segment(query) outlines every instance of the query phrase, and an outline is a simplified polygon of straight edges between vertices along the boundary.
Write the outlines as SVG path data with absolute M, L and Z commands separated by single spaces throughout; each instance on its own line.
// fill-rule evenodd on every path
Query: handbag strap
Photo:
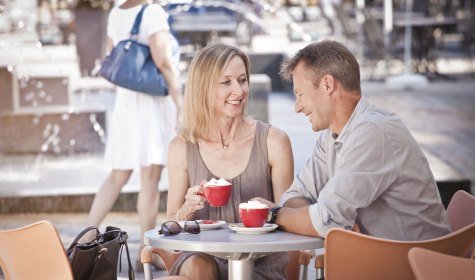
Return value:
M 88 232 L 92 230 L 96 230 L 96 237 L 93 241 L 95 242 L 96 241 L 99 234 L 99 231 L 97 227 L 95 226 L 92 226 L 88 227 L 82 231 L 81 232 L 74 240 L 71 244 L 67 251 L 68 256 L 70 253 L 78 243 L 79 240 Z
M 135 18 L 134 24 L 132 28 L 130 33 L 130 37 L 132 37 L 138 34 L 139 32 L 139 28 L 141 24 L 143 13 L 145 9 L 146 9 L 149 4 L 144 4 L 139 12 Z
M 119 256 L 119 272 L 123 271 L 122 270 L 122 256 L 124 245 L 126 251 L 128 266 L 128 272 L 129 280 L 135 280 L 134 270 L 133 270 L 128 246 L 127 242 L 128 236 L 127 232 L 123 231 L 120 228 L 109 226 L 107 227 L 106 228 L 106 232 L 101 236 L 103 236 L 108 233 L 117 233 L 118 235 L 120 247 Z
M 121 271 L 121 262 L 123 247 L 125 246 L 126 253 L 127 257 L 128 265 L 128 272 L 129 280 L 135 280 L 134 270 L 133 270 L 130 258 L 130 255 L 127 242 L 128 235 L 125 232 L 126 236 L 123 243 L 122 242 L 121 247 L 119 255 L 119 271 Z
M 135 280 L 135 276 L 134 272 L 130 258 L 129 248 L 127 243 L 128 235 L 126 232 L 122 231 L 121 232 L 119 228 L 120 251 L 119 252 L 119 272 L 123 271 L 122 270 L 122 260 L 123 248 L 125 247 L 128 265 L 128 274 L 129 280 Z M 115 231 L 117 230 L 112 230 Z

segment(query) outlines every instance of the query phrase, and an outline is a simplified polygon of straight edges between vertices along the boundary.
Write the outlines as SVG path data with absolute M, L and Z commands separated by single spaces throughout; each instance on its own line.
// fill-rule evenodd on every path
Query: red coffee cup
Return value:
M 205 196 L 207 200 L 212 207 L 220 207 L 226 205 L 231 195 L 232 187 L 232 185 L 216 186 L 218 185 L 204 185 L 203 188 Z
M 239 207 L 239 211 L 240 217 L 242 222 L 245 227 L 263 227 L 266 222 L 269 208 L 263 204 L 257 205 L 253 203 L 241 203 Z

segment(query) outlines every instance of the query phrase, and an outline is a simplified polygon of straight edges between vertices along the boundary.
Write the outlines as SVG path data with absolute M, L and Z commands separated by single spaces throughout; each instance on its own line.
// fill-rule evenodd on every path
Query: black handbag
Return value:
M 135 279 L 133 269 L 131 263 L 127 242 L 128 234 L 117 227 L 108 226 L 103 234 L 100 233 L 97 227 L 88 227 L 79 234 L 72 243 L 67 251 L 68 258 L 70 263 L 75 280 L 117 280 L 117 271 L 121 269 L 120 258 L 123 247 L 125 247 L 129 267 L 128 274 L 130 280 Z M 81 237 L 91 230 L 96 230 L 96 238 L 90 242 L 82 244 L 77 244 Z
M 154 63 L 148 46 L 140 43 L 136 40 L 141 22 L 143 13 L 148 4 L 144 4 L 137 15 L 132 28 L 129 39 L 121 41 L 114 47 L 109 55 L 103 60 L 99 71 L 99 75 L 116 85 L 125 88 L 155 96 L 164 96 L 168 95 L 168 89 L 165 81 L 161 73 Z

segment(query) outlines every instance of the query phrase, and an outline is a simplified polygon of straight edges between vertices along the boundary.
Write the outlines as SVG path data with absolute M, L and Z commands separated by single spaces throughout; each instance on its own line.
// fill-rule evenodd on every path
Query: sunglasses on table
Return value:
M 162 223 L 160 231 L 159 229 L 159 234 L 162 235 L 167 236 L 171 236 L 176 235 L 183 231 L 192 234 L 196 234 L 200 233 L 200 227 L 197 221 L 186 221 L 182 227 L 178 222 L 174 221 L 168 221 L 163 223 Z

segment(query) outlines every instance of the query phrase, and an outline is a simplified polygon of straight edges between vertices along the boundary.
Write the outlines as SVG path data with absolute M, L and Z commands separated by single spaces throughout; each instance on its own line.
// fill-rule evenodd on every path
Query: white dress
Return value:
M 152 164 L 165 165 L 166 161 L 168 145 L 171 140 L 176 134 L 176 108 L 170 96 L 153 96 L 117 87 L 114 110 L 112 114 L 111 123 L 108 133 L 105 155 L 105 164 L 114 169 L 131 169 L 148 166 Z M 115 46 L 119 41 L 128 38 L 136 15 L 140 12 L 141 6 L 128 9 L 113 8 L 109 15 L 107 31 Z M 144 11 L 137 41 L 148 45 L 148 37 L 154 33 L 163 30 L 169 30 L 169 26 L 167 21 L 168 15 L 159 5 L 151 4 Z M 176 67 L 178 66 L 179 58 L 178 45 L 174 37 L 170 35 L 173 58 Z

